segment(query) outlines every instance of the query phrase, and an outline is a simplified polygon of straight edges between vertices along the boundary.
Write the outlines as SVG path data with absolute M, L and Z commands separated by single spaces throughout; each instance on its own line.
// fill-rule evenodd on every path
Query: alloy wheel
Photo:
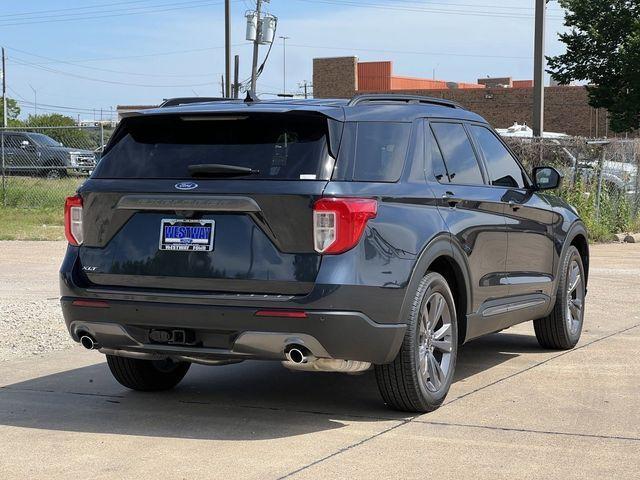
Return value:
M 418 346 L 418 357 L 420 368 L 420 374 L 424 385 L 430 392 L 437 392 L 449 383 L 446 380 L 450 372 L 452 357 L 453 341 L 451 319 L 451 313 L 444 296 L 437 292 L 433 292 L 423 304 L 420 316 Z
M 569 332 L 573 335 L 577 333 L 581 326 L 583 318 L 584 299 L 585 295 L 584 290 L 584 284 L 578 259 L 573 258 L 569 266 L 567 274 L 567 302 L 565 318 Z

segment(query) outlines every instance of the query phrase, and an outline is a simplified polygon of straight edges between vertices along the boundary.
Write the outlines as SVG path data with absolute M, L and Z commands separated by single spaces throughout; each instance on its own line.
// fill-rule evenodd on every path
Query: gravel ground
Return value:
M 2 300 L 0 304 L 0 361 L 37 355 L 42 353 L 69 348 L 76 345 L 70 338 L 65 326 L 59 304 L 57 300 L 49 301 L 39 301 L 29 300 L 19 303 L 9 303 Z
M 58 283 L 58 269 L 66 248 L 66 242 L 0 241 L 0 362 L 13 359 L 30 357 L 46 352 L 68 349 L 75 345 L 67 333 L 59 304 Z

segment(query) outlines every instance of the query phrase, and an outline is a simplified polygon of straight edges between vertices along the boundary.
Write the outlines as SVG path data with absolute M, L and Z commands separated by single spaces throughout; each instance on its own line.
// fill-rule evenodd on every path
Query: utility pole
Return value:
M 280 36 L 280 37 L 283 41 L 283 94 L 286 94 L 286 41 L 291 38 L 287 36 Z
M 302 81 L 304 82 L 298 83 L 298 88 L 302 87 L 304 92 L 304 98 L 307 99 L 308 99 L 308 87 L 312 87 L 314 85 L 309 84 L 307 80 Z
M 234 71 L 233 94 L 233 98 L 237 99 L 238 97 L 239 99 L 239 90 L 240 86 L 239 81 L 239 55 L 235 55 L 234 60 Z
M 227 99 L 231 97 L 231 35 L 230 20 L 230 0 L 225 0 L 225 82 L 224 95 Z
M 541 138 L 544 131 L 544 88 L 545 58 L 544 54 L 546 5 L 547 0 L 536 0 L 534 47 L 534 90 L 533 94 L 534 98 L 533 121 L 533 136 Z
M 7 104 L 6 87 L 6 67 L 5 50 L 2 46 L 2 88 L 3 110 L 3 127 L 7 127 L 8 122 L 7 118 L 8 118 L 7 112 L 8 108 Z
M 252 66 L 251 77 L 251 91 L 254 92 L 256 91 L 257 79 L 258 57 L 259 49 L 259 43 L 261 24 L 261 16 L 262 0 L 257 0 L 256 4 L 257 24 L 258 32 L 257 30 L 256 40 L 254 41 L 253 50 Z

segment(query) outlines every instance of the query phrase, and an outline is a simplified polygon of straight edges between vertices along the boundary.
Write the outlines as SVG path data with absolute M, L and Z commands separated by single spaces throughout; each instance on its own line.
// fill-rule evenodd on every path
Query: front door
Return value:
M 531 183 L 521 166 L 501 141 L 490 129 L 480 125 L 470 125 L 469 128 L 479 150 L 484 158 L 491 185 L 500 191 L 505 205 L 505 215 L 508 243 L 506 266 L 508 272 L 509 296 L 516 296 L 540 294 L 550 297 L 552 293 L 553 277 L 553 229 L 554 213 L 549 203 L 530 188 Z

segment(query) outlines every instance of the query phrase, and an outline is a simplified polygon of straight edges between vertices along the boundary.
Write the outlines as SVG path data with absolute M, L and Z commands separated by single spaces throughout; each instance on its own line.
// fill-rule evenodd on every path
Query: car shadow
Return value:
M 146 393 L 129 391 L 114 381 L 104 362 L 8 385 L 0 389 L 0 424 L 17 427 L 66 431 L 198 439 L 259 440 L 286 437 L 341 428 L 350 422 L 402 421 L 412 416 L 387 409 L 379 396 L 373 371 L 353 376 L 341 374 L 292 372 L 274 362 L 248 362 L 220 367 L 193 366 L 181 384 L 170 392 Z M 534 337 L 504 334 L 485 337 L 461 347 L 455 382 L 491 369 L 520 354 L 539 350 Z

